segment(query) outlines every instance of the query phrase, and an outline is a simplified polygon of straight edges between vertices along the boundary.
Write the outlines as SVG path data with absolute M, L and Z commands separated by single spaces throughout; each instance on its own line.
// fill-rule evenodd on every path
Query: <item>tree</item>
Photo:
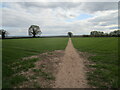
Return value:
M 72 37 L 73 33 L 72 35 L 72 32 L 68 32 L 68 36 L 71 37 Z
M 108 33 L 104 33 L 104 36 L 109 36 L 109 34 Z
M 120 30 L 116 30 L 112 32 L 111 31 L 109 35 L 112 36 L 120 36 Z
M 40 35 L 42 33 L 39 26 L 35 25 L 31 25 L 29 28 L 28 33 L 29 31 L 29 35 L 33 35 L 33 37 L 37 37 L 35 36 L 39 34 Z
M 2 37 L 3 40 L 8 34 L 8 32 L 6 30 L 2 29 L 0 30 L 0 34 Z
M 104 32 L 96 31 L 91 31 L 90 35 L 93 36 L 103 36 L 104 34 Z

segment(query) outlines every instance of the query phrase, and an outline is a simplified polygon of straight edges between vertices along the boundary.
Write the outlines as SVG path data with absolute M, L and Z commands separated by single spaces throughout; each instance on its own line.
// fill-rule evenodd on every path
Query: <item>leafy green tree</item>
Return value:
M 0 34 L 2 37 L 3 40 L 8 34 L 8 32 L 6 30 L 2 29 L 0 30 Z
M 68 32 L 68 36 L 71 37 L 73 36 L 73 33 L 72 32 Z
M 108 33 L 104 33 L 104 36 L 109 36 L 109 34 Z
M 28 31 L 30 36 L 33 35 L 31 36 L 36 37 L 36 35 L 40 35 L 42 33 L 39 26 L 35 25 L 32 25 L 30 26 Z
M 116 30 L 112 32 L 111 31 L 109 35 L 112 36 L 120 36 L 120 30 Z
M 96 31 L 91 31 L 90 34 L 92 36 L 103 36 L 104 34 L 104 32 Z

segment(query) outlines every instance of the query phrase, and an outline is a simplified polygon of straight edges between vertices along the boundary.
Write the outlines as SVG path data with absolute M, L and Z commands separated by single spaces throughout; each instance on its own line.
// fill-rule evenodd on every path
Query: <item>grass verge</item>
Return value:
M 72 42 L 73 42 L 75 48 L 76 48 L 80 51 L 82 52 L 86 52 L 94 54 L 96 56 L 91 56 L 88 58 L 90 61 L 96 63 L 92 65 L 89 65 L 88 68 L 91 69 L 93 70 L 87 73 L 89 82 L 89 84 L 93 86 L 102 88 L 106 87 L 113 88 L 118 88 L 119 84 L 118 77 L 118 67 L 119 69 L 118 64 L 118 38 L 116 37 L 117 38 L 109 37 L 111 38 L 107 37 L 108 38 L 104 37 L 90 37 L 88 38 L 72 38 Z

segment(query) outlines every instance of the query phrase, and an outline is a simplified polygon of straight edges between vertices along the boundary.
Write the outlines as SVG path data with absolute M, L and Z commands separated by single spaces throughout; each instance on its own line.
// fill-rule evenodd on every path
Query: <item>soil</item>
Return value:
M 65 50 L 65 53 L 62 59 L 62 61 L 60 65 L 58 74 L 56 75 L 56 79 L 55 83 L 54 88 L 87 88 L 89 87 L 87 83 L 85 71 L 85 67 L 84 62 L 85 61 L 82 55 L 81 57 L 80 55 L 77 51 L 73 46 L 71 39 L 69 39 L 68 44 Z
M 86 64 L 88 64 L 87 56 L 88 58 L 90 55 L 80 52 L 77 51 L 73 46 L 71 39 L 69 39 L 68 44 L 65 50 L 66 51 L 60 50 L 56 50 L 52 52 L 47 52 L 39 55 L 28 57 L 23 58 L 23 60 L 28 60 L 32 58 L 37 58 L 41 59 L 34 63 L 35 65 L 35 67 L 30 69 L 26 72 L 21 72 L 18 74 L 26 76 L 29 80 L 25 82 L 18 86 L 20 88 L 40 88 L 38 87 L 45 88 L 90 88 L 90 86 L 86 83 L 88 83 L 86 77 L 87 79 L 86 72 L 88 71 L 86 67 Z M 46 73 L 50 73 L 56 78 L 53 80 L 46 80 L 45 78 L 38 75 L 36 77 L 36 73 L 32 71 L 34 70 L 33 69 L 39 70 L 41 69 Z M 32 78 L 34 77 L 36 79 L 31 79 L 32 76 Z
M 41 70 L 45 73 L 49 73 L 47 74 L 54 76 L 52 77 L 56 76 L 56 75 L 58 71 L 59 64 L 61 61 L 61 57 L 65 56 L 64 55 L 64 51 L 62 50 L 55 50 L 55 51 L 43 53 L 41 54 L 28 57 L 24 57 L 23 60 L 28 60 L 34 58 L 38 58 L 39 60 L 33 64 L 35 64 L 35 67 L 34 68 L 30 68 L 29 70 L 24 72 L 24 71 L 17 74 L 25 76 L 28 80 L 19 85 L 14 87 L 15 88 L 52 88 L 55 81 L 54 79 L 45 79 L 48 77 L 44 77 L 36 74 L 40 73 L 38 72 L 34 72 L 33 69 L 37 70 Z

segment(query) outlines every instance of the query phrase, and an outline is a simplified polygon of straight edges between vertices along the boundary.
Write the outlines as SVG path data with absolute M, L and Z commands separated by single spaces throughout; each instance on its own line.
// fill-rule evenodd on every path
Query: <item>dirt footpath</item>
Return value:
M 87 83 L 84 67 L 83 58 L 79 56 L 79 55 L 76 50 L 73 46 L 71 39 L 69 39 L 68 44 L 65 50 L 65 54 L 62 59 L 62 63 L 61 61 L 59 69 L 57 76 L 56 74 L 56 79 L 55 83 L 54 88 L 88 88 L 89 86 L 88 87 Z

